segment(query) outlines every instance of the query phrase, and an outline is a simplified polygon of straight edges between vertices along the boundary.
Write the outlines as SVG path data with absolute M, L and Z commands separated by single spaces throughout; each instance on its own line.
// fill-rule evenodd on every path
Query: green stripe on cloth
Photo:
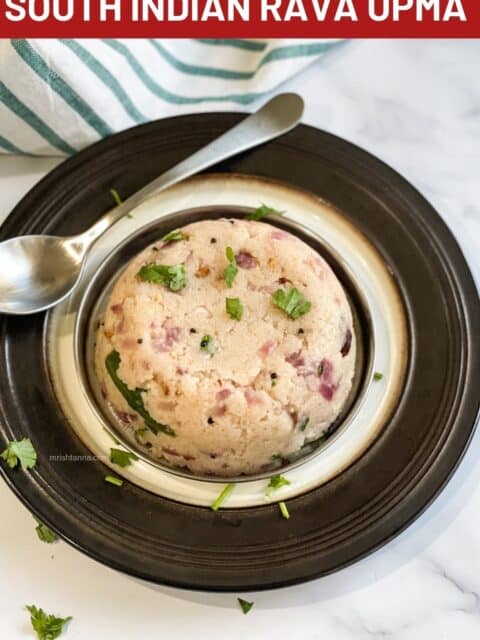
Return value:
M 250 79 L 255 74 L 247 71 L 238 71 L 219 68 L 196 65 L 185 63 L 177 58 L 157 41 L 151 38 L 149 42 L 162 57 L 168 63 L 177 70 L 187 74 L 199 76 L 221 78 L 221 79 L 242 80 Z
M 274 49 L 267 53 L 260 63 L 258 67 L 259 68 L 265 64 L 270 62 L 284 59 L 288 59 L 300 57 L 306 57 L 325 53 L 331 49 L 337 47 L 344 42 L 341 41 L 334 42 L 314 43 L 309 44 L 291 45 Z
M 103 39 L 104 44 L 123 56 L 144 86 L 157 96 L 167 102 L 179 105 L 185 105 L 198 104 L 207 102 L 234 102 L 240 104 L 248 104 L 269 92 L 238 94 L 215 96 L 190 97 L 172 93 L 160 85 L 147 73 L 142 65 L 132 53 L 126 45 L 115 40 L 107 39 Z
M 121 104 L 128 115 L 137 123 L 143 123 L 149 119 L 138 110 L 131 100 L 127 93 L 120 83 L 106 67 L 90 52 L 77 41 L 69 39 L 60 39 L 59 42 L 71 50 L 97 77 L 113 94 Z
M 69 104 L 71 108 L 101 136 L 104 137 L 114 132 L 107 123 L 79 96 L 75 90 L 71 87 L 54 71 L 50 68 L 44 60 L 31 46 L 26 40 L 21 40 L 15 39 L 11 41 L 13 47 L 16 52 L 31 69 L 50 87 Z
M 0 147 L 7 151 L 11 153 L 24 154 L 25 152 L 20 149 L 13 143 L 1 135 L 0 136 Z
M 9 90 L 4 83 L 0 81 L 0 101 L 11 111 L 24 121 L 52 146 L 66 154 L 73 154 L 77 151 L 64 140 L 40 118 L 24 103 Z
M 211 77 L 234 80 L 248 80 L 253 78 L 263 65 L 271 62 L 283 59 L 289 59 L 297 57 L 306 57 L 324 53 L 338 44 L 337 42 L 329 43 L 320 43 L 286 46 L 273 49 L 269 52 L 259 61 L 254 70 L 250 71 L 238 71 L 219 68 L 202 66 L 185 63 L 177 58 L 157 41 L 151 38 L 149 42 L 162 57 L 174 68 L 186 74 Z
M 198 42 L 209 45 L 220 46 L 228 46 L 245 50 L 252 51 L 264 51 L 267 46 L 265 42 L 252 40 L 236 39 L 195 39 L 196 42 Z

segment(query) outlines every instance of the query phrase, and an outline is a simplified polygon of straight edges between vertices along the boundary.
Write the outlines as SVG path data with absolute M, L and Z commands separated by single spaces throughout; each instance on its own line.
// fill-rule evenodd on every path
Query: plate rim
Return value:
M 470 340 L 472 336 L 472 325 L 480 326 L 479 308 L 465 295 L 466 289 L 478 297 L 474 279 L 457 241 L 445 222 L 422 195 L 406 180 L 384 162 L 357 146 L 326 132 L 302 125 L 300 129 L 307 133 L 312 132 L 326 136 L 333 145 L 340 145 L 340 150 L 358 156 L 368 164 L 387 173 L 396 189 L 407 188 L 410 197 L 414 198 L 425 213 L 436 224 L 436 231 L 443 241 L 437 248 L 445 259 L 444 246 L 449 246 L 449 259 L 447 263 L 451 271 L 450 277 L 459 287 L 458 293 L 462 302 L 466 302 L 464 322 L 468 326 Z M 171 126 L 180 119 L 186 121 L 215 119 L 216 123 L 233 124 L 241 118 L 243 114 L 213 113 L 179 116 L 138 126 L 99 142 L 58 166 L 29 191 L 8 216 L 0 230 L 0 239 L 8 238 L 8 231 L 34 202 L 51 184 L 61 180 L 97 152 L 100 147 L 107 150 L 116 144 L 119 139 L 127 139 L 141 129 L 145 131 L 167 123 Z M 204 587 L 197 585 L 193 586 L 163 579 L 161 583 L 176 587 L 209 591 L 243 591 L 267 589 L 292 585 L 336 571 L 368 555 L 388 542 L 406 528 L 421 515 L 442 491 L 458 467 L 472 439 L 478 419 L 480 400 L 472 396 L 465 401 L 473 417 L 473 423 L 453 463 L 447 465 L 448 469 L 432 493 L 428 489 L 429 496 L 402 525 L 389 535 L 379 540 L 351 559 L 339 563 L 333 569 L 282 581 L 278 583 L 247 586 Z M 10 488 L 30 510 L 55 529 L 54 523 L 21 491 L 23 472 L 11 473 L 1 465 L 1 473 Z M 91 557 L 113 568 L 148 581 L 153 580 L 150 574 L 130 570 L 123 565 L 94 552 L 71 538 L 61 534 L 68 542 Z M 468 363 L 468 373 L 480 373 L 479 349 L 471 349 Z M 472 337 L 480 344 L 479 335 Z M 40 214 L 37 224 L 43 222 Z M 22 226 L 29 226 L 25 219 Z M 38 474 L 33 470 L 32 474 L 34 478 Z M 354 157 L 355 163 L 360 159 Z M 25 475 L 28 485 L 29 477 Z M 450 253 L 455 254 L 453 260 Z M 5 431 L 11 430 L 3 427 Z

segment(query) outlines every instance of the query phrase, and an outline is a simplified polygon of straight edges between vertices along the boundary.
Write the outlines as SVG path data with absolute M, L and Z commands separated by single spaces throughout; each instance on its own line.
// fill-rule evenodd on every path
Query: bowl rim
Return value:
M 219 484 L 250 482 L 269 479 L 276 473 L 284 474 L 305 464 L 334 443 L 348 427 L 363 405 L 366 393 L 371 384 L 375 351 L 375 341 L 369 304 L 353 273 L 339 253 L 326 240 L 298 221 L 272 214 L 264 217 L 261 221 L 288 231 L 307 244 L 325 259 L 341 283 L 351 310 L 357 346 L 354 378 L 351 390 L 339 415 L 328 428 L 333 432 L 316 445 L 313 440 L 314 450 L 285 464 L 254 474 L 229 476 L 196 474 L 180 467 L 176 467 L 151 456 L 145 450 L 125 437 L 120 423 L 102 397 L 88 351 L 94 348 L 94 337 L 101 305 L 108 299 L 112 288 L 132 259 L 155 240 L 150 240 L 140 249 L 136 248 L 132 256 L 110 276 L 100 293 L 94 291 L 111 262 L 137 240 L 159 229 L 159 236 L 171 230 L 179 229 L 193 221 L 204 221 L 225 218 L 243 219 L 254 211 L 254 207 L 215 204 L 209 207 L 197 206 L 178 210 L 143 225 L 128 235 L 108 253 L 82 293 L 76 314 L 73 332 L 76 368 L 79 372 L 83 392 L 93 412 L 114 441 L 153 467 L 182 478 Z M 187 218 L 188 222 L 174 223 L 180 218 Z M 156 198 L 154 193 L 148 200 Z

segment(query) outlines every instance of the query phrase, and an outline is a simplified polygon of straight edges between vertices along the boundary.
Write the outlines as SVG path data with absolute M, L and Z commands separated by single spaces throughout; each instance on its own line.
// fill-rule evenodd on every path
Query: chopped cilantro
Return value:
M 184 233 L 185 232 L 179 230 L 175 230 L 168 233 L 162 238 L 162 241 L 166 243 L 175 242 L 184 240 L 188 240 L 188 235 Z
M 138 274 L 141 280 L 161 285 L 173 291 L 179 291 L 187 286 L 187 277 L 184 265 L 161 265 L 153 263 L 142 266 Z
M 112 188 L 111 190 L 110 188 L 110 193 L 112 196 L 113 200 L 114 200 L 116 205 L 119 206 L 122 204 L 122 200 L 117 190 Z
M 309 417 L 303 417 L 299 424 L 299 430 L 303 432 L 307 427 L 309 423 Z
M 44 524 L 41 521 L 37 520 L 38 525 L 35 529 L 39 539 L 43 542 L 50 544 L 56 542 L 58 539 L 58 535 L 54 532 Z
M 213 337 L 210 335 L 204 335 L 200 343 L 200 349 L 205 352 L 211 355 L 213 355 L 214 354 L 216 350 Z
M 115 486 L 120 487 L 124 484 L 122 479 L 115 476 L 110 475 L 106 475 L 104 478 L 105 482 L 106 482 Z
M 320 378 L 322 376 L 324 368 L 323 364 L 319 364 L 317 370 L 317 374 Z
M 383 374 L 379 372 L 375 372 L 373 377 L 374 381 L 379 381 L 383 379 Z
M 125 399 L 129 406 L 141 416 L 144 420 L 145 426 L 149 428 L 152 432 L 156 434 L 160 432 L 170 436 L 175 436 L 175 432 L 170 426 L 159 423 L 152 418 L 146 409 L 143 401 L 142 394 L 145 390 L 138 388 L 134 390 L 129 389 L 127 385 L 119 378 L 117 373 L 121 362 L 120 354 L 114 350 L 107 357 L 105 361 L 106 368 L 112 380 L 117 388 Z
M 290 481 L 284 477 L 280 475 L 274 475 L 270 480 L 269 484 L 268 484 L 266 492 L 266 496 L 269 497 L 277 490 L 284 486 L 290 485 Z
M 290 518 L 290 516 L 286 503 L 282 501 L 283 502 L 279 502 L 279 506 L 281 514 L 282 514 L 283 518 L 288 519 Z
M 20 463 L 22 469 L 26 470 L 34 467 L 37 461 L 37 454 L 29 438 L 24 438 L 19 441 L 10 441 L 7 446 L 7 447 L 0 455 L 0 457 L 4 459 L 9 467 L 13 469 Z
M 130 465 L 132 461 L 137 461 L 138 457 L 133 453 L 125 451 L 121 449 L 111 448 L 110 453 L 110 461 L 115 464 L 121 467 L 125 467 Z
M 245 615 L 250 611 L 254 604 L 255 603 L 251 602 L 245 600 L 241 598 L 237 598 L 239 604 L 242 610 Z
M 239 298 L 226 298 L 226 311 L 229 316 L 233 319 L 240 321 L 242 318 L 244 309 L 242 304 Z
M 31 605 L 26 607 L 30 614 L 30 619 L 33 630 L 36 632 L 38 640 L 54 640 L 62 634 L 65 625 L 72 620 L 71 616 L 64 618 L 57 617 L 53 615 L 46 614 L 44 610 L 33 605 Z
M 123 201 L 118 192 L 118 191 L 112 188 L 110 191 L 111 195 L 114 200 L 116 205 L 119 206 L 123 203 Z M 133 218 L 133 215 L 130 213 L 126 214 L 128 218 Z
M 301 292 L 295 288 L 291 288 L 288 290 L 278 289 L 272 296 L 274 304 L 288 315 L 292 319 L 297 319 L 311 310 L 311 303 L 307 301 Z
M 134 435 L 135 439 L 138 444 L 143 444 L 141 440 L 141 439 L 146 432 L 147 434 L 148 429 L 146 428 L 140 428 L 135 430 Z
M 247 215 L 246 219 L 249 220 L 258 221 L 269 215 L 279 215 L 281 216 L 284 212 L 279 211 L 262 203 L 262 205 Z
M 226 248 L 226 257 L 229 262 L 228 266 L 224 269 L 224 278 L 226 283 L 229 288 L 231 288 L 234 280 L 238 272 L 235 255 L 232 247 L 228 246 Z
M 211 505 L 211 509 L 216 512 L 220 507 L 233 490 L 236 484 L 233 483 L 228 483 L 218 497 Z

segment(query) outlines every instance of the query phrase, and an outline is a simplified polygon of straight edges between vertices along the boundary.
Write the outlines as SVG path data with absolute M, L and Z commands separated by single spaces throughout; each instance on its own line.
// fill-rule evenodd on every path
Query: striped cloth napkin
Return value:
M 148 121 L 176 114 L 209 110 L 248 110 L 248 105 L 264 96 L 341 42 L 330 40 L 186 40 L 130 39 L 40 40 L 0 40 L 0 152 L 46 155 L 70 155 L 89 144 L 114 132 Z

